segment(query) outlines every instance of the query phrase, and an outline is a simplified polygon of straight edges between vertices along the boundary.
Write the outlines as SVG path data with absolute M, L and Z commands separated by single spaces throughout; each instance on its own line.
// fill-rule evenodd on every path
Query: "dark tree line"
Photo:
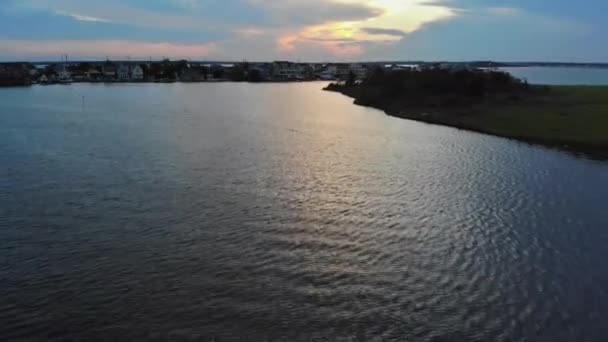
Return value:
M 487 97 L 498 96 L 505 96 L 514 98 L 530 90 L 527 82 L 518 79 L 505 72 L 490 70 L 466 69 L 455 70 L 436 67 L 391 71 L 387 71 L 380 67 L 371 71 L 367 78 L 360 82 L 355 82 L 353 77 L 349 76 L 345 82 L 331 84 L 328 88 L 330 90 L 347 91 L 355 94 L 360 103 L 365 103 L 371 105 L 393 102 L 397 100 L 414 105 L 427 105 L 448 106 L 469 104 Z

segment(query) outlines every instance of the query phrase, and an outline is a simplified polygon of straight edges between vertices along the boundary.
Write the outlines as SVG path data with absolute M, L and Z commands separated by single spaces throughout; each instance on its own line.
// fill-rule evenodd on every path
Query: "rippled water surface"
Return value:
M 250 341 L 260 340 L 465 341 L 606 341 L 608 334 L 608 164 L 504 139 L 389 117 L 376 110 L 354 106 L 347 97 L 321 91 L 322 84 L 225 84 L 72 85 L 0 90 L 0 340 L 54 341 L 115 340 L 183 340 Z

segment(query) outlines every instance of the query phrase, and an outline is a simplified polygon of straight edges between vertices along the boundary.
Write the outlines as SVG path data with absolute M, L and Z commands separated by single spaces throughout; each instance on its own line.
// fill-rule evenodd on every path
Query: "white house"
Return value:
M 63 67 L 57 74 L 57 80 L 61 83 L 68 83 L 72 82 L 71 73 L 67 71 L 65 67 Z
M 323 69 L 317 74 L 319 78 L 325 80 L 346 79 L 348 76 L 351 69 L 350 64 L 342 63 L 333 63 L 331 64 L 325 65 Z
M 144 72 L 140 65 L 135 65 L 135 66 L 131 68 L 131 80 L 138 81 L 143 80 L 144 78 Z
M 131 76 L 130 75 L 130 71 L 128 66 L 123 64 L 124 65 L 119 65 L 117 69 L 117 78 L 121 81 L 129 81 Z
M 331 68 L 327 68 L 319 73 L 318 76 L 323 80 L 334 80 L 336 77 L 336 71 Z

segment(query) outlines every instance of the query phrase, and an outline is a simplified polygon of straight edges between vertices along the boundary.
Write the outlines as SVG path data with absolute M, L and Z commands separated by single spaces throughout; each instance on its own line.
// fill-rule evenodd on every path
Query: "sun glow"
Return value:
M 321 46 L 332 53 L 339 51 L 341 55 L 352 53 L 364 53 L 362 45 L 372 43 L 394 43 L 400 41 L 408 34 L 418 30 L 425 25 L 434 22 L 451 18 L 457 14 L 454 9 L 444 6 L 431 4 L 424 0 L 336 0 L 336 2 L 365 5 L 380 9 L 380 15 L 357 21 L 341 22 L 331 22 L 315 26 L 307 27 L 296 33 L 281 37 L 279 41 L 279 46 L 295 49 L 298 43 L 316 44 Z M 352 48 L 358 44 L 358 48 Z

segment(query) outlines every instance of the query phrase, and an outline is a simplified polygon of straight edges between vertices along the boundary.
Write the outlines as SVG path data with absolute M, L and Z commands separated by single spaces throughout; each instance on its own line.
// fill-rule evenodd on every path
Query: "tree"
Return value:
M 202 66 L 201 69 L 201 73 L 202 73 L 205 80 L 209 79 L 208 78 L 209 72 L 209 68 L 205 66 Z
M 248 72 L 247 77 L 247 81 L 250 82 L 261 82 L 262 80 L 262 76 L 259 70 L 255 69 L 252 69 Z
M 241 64 L 238 64 L 233 67 L 231 72 L 230 77 L 232 81 L 240 82 L 245 81 L 247 73 L 246 69 L 245 71 L 245 66 Z
M 224 71 L 222 67 L 220 67 L 214 66 L 212 69 L 212 74 L 214 79 L 219 79 L 223 78 L 224 74 Z
M 355 85 L 356 81 L 356 76 L 352 70 L 350 70 L 348 75 L 347 77 L 346 84 L 347 86 L 351 86 Z

